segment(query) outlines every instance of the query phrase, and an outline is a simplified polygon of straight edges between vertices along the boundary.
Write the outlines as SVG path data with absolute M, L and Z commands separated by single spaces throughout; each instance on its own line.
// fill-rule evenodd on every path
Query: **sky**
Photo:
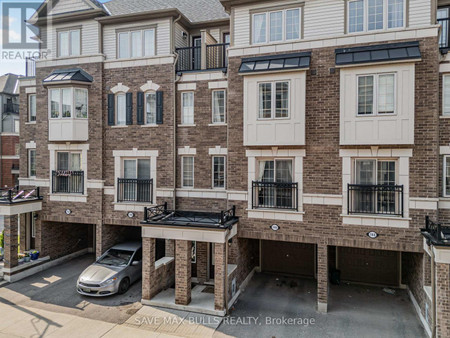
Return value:
M 32 38 L 35 34 L 28 28 L 22 25 L 23 20 L 21 8 L 11 8 L 7 14 L 3 7 L 7 4 L 12 4 L 33 3 L 40 4 L 44 0 L 26 0 L 22 1 L 14 0 L 0 0 L 0 75 L 8 73 L 12 73 L 21 75 L 25 75 L 25 57 L 36 54 L 39 50 L 31 48 L 13 49 L 5 48 L 3 41 L 3 28 L 7 22 L 9 28 L 6 30 L 6 34 L 8 34 L 10 42 L 22 42 L 22 29 L 24 29 L 26 33 L 26 42 L 33 42 Z M 26 19 L 28 19 L 34 14 L 35 10 L 30 8 L 26 9 Z M 103 3 L 109 0 L 98 0 Z

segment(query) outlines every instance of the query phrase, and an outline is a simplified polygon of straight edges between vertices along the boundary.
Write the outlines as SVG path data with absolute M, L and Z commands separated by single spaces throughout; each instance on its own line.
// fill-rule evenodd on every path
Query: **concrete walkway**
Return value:
M 194 315 L 187 313 L 173 313 L 150 307 L 144 307 L 134 315 L 124 324 L 116 324 L 84 318 L 69 314 L 57 313 L 35 308 L 10 304 L 4 299 L 0 299 L 0 338 L 22 337 L 26 338 L 37 337 L 63 337 L 67 338 L 78 337 L 82 338 L 111 337 L 222 337 L 229 337 L 214 331 L 221 322 L 215 322 L 212 318 L 196 320 Z M 199 322 L 204 323 L 210 322 L 211 325 L 203 325 Z

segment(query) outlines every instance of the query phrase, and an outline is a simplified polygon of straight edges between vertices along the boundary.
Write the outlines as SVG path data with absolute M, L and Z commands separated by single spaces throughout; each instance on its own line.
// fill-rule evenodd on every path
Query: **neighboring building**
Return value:
M 318 311 L 328 311 L 329 271 L 340 269 L 342 280 L 407 288 L 426 327 L 432 328 L 435 319 L 439 337 L 450 336 L 450 260 L 446 248 L 446 228 L 434 224 L 450 220 L 450 172 L 447 167 L 450 150 L 450 76 L 448 9 L 436 1 L 410 0 L 321 0 L 291 1 L 205 0 L 173 1 L 113 0 L 103 5 L 91 0 L 60 0 L 53 3 L 46 0 L 30 22 L 41 28 L 42 49 L 53 51 L 49 58 L 36 62 L 35 77 L 20 79 L 21 113 L 20 186 L 33 193 L 36 186 L 41 191 L 19 205 L 10 202 L 4 209 L 7 237 L 4 278 L 17 279 L 17 250 L 7 246 L 17 239 L 17 215 L 21 213 L 21 240 L 50 259 L 92 250 L 99 255 L 117 242 L 143 238 L 143 303 L 172 307 L 181 306 L 213 314 L 224 314 L 256 270 L 316 278 Z M 215 285 L 207 308 L 197 309 L 195 299 L 205 283 Z M 36 119 L 28 104 L 36 97 Z M 421 233 L 427 215 L 431 217 L 426 230 Z M 432 280 L 436 280 L 436 301 L 433 296 Z

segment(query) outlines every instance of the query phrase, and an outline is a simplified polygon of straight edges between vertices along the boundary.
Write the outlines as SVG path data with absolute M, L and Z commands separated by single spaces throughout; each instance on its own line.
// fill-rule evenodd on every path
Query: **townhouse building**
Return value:
M 166 1 L 162 3 L 139 0 L 99 2 L 92 0 L 45 1 L 29 22 L 40 28 L 41 49 L 46 57 L 29 63 L 28 76 L 20 80 L 20 109 L 30 112 L 30 97 L 36 97 L 36 119 L 29 114 L 21 115 L 20 188 L 6 196 L 0 210 L 6 217 L 5 279 L 14 281 L 26 267 L 17 265 L 18 219 L 23 247 L 38 249 L 44 259 L 51 260 L 92 250 L 97 256 L 116 243 L 142 239 L 143 278 L 142 303 L 224 315 L 256 271 L 317 279 L 317 310 L 329 312 L 330 275 L 339 272 L 343 281 L 407 288 L 424 326 L 442 337 L 450 336 L 449 314 L 450 259 L 448 245 L 450 197 L 449 145 L 450 87 L 448 2 L 432 0 L 284 0 L 276 1 L 224 0 Z M 86 292 L 95 292 L 95 285 L 86 285 Z

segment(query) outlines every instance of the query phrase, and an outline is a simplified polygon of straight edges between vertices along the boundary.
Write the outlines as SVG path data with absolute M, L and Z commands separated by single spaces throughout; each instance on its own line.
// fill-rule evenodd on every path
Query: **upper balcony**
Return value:
M 5 113 L 9 113 L 18 114 L 19 112 L 19 104 L 15 104 L 10 102 L 4 104 L 3 111 Z
M 429 246 L 431 244 L 437 246 L 450 246 L 450 224 L 446 223 L 438 222 L 434 222 L 426 215 L 426 224 L 425 228 L 422 228 L 421 231 L 422 235 L 424 236 Z
M 272 209 L 293 210 L 298 211 L 299 206 L 298 201 L 298 182 L 279 182 L 257 181 L 252 181 L 252 209 Z
M 228 43 L 212 44 L 208 45 L 203 43 L 199 46 L 177 48 L 176 52 L 178 55 L 178 61 L 176 67 L 176 72 L 181 73 L 190 71 L 213 70 L 219 70 L 226 71 L 228 66 L 227 49 L 229 45 Z

